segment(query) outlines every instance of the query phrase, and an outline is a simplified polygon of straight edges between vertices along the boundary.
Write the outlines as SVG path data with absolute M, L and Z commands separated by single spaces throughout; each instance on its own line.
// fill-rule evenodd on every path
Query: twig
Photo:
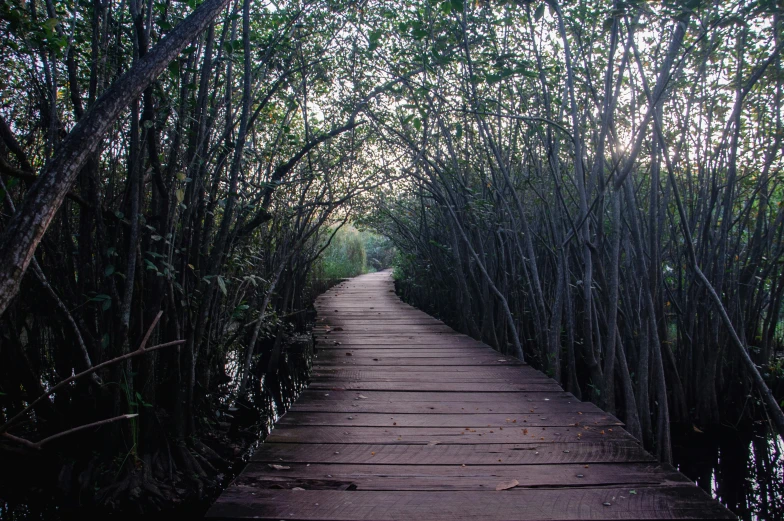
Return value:
M 140 350 L 144 350 L 153 330 L 157 324 L 163 313 L 162 309 L 158 313 L 152 322 L 141 342 L 138 349 Z
M 127 414 L 115 417 L 98 421 L 72 428 L 50 436 L 37 442 L 32 442 L 23 438 L 12 435 L 6 432 L 1 433 L 3 437 L 32 449 L 39 450 L 47 443 L 54 440 L 80 431 L 126 419 L 130 419 L 138 416 L 138 414 Z
M 38 397 L 25 408 L 0 427 L 0 434 L 4 434 L 10 427 L 24 417 L 24 415 L 39 403 L 65 386 L 78 379 L 98 371 L 106 367 L 148 352 L 172 346 L 184 344 L 186 340 L 178 340 L 169 342 L 146 348 L 145 347 L 151 333 L 163 312 L 159 312 L 145 335 L 140 346 L 136 350 L 94 366 L 86 370 L 72 376 L 60 382 L 52 387 L 45 393 Z

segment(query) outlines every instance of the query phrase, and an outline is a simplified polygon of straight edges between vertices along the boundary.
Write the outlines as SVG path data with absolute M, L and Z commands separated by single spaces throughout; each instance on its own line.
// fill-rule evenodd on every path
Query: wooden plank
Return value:
M 330 333 L 331 336 L 346 336 L 355 333 L 365 336 L 387 336 L 390 334 L 396 334 L 401 336 L 415 334 L 429 334 L 438 333 L 438 336 L 445 338 L 459 337 L 463 336 L 453 330 L 448 326 L 442 323 L 438 324 L 420 325 L 378 325 L 365 323 L 361 325 L 343 325 L 344 331 Z
M 401 414 L 406 413 L 459 414 L 466 412 L 479 413 L 498 413 L 508 415 L 527 413 L 529 409 L 523 409 L 518 403 L 512 402 L 499 403 L 495 402 L 474 402 L 466 404 L 460 402 L 372 401 L 363 400 L 359 401 L 338 400 L 330 402 L 311 400 L 301 400 L 293 404 L 290 412 L 359 413 Z M 523 418 L 527 424 L 539 425 L 543 422 L 550 422 L 553 416 L 562 417 L 564 422 L 584 422 L 590 424 L 604 424 L 609 423 L 620 424 L 622 423 L 604 419 L 613 417 L 597 408 L 598 413 L 587 412 L 583 413 L 575 413 L 573 409 L 554 405 L 544 409 L 535 409 L 533 413 L 527 414 L 531 419 Z M 542 416 L 547 420 L 539 420 Z
M 322 381 L 388 381 L 405 382 L 427 380 L 434 382 L 469 382 L 502 381 L 509 383 L 523 383 L 527 382 L 544 383 L 555 383 L 553 380 L 541 373 L 510 371 L 506 368 L 478 368 L 474 371 L 457 371 L 453 372 L 439 371 L 429 372 L 425 370 L 386 370 L 359 368 L 332 367 L 313 371 L 312 378 Z
M 493 490 L 497 484 L 517 479 L 520 488 L 614 486 L 636 487 L 657 485 L 664 486 L 691 483 L 685 476 L 671 469 L 654 463 L 592 464 L 587 468 L 580 464 L 550 465 L 538 465 L 532 473 L 530 465 L 472 465 L 468 466 L 396 465 L 307 464 L 291 463 L 287 470 L 276 470 L 265 463 L 251 461 L 235 483 L 239 485 L 252 485 L 258 488 L 277 488 L 290 489 L 298 487 L 310 490 L 343 490 L 354 485 L 358 491 L 377 490 L 410 490 L 415 491 L 438 490 Z
M 333 333 L 326 335 L 320 335 L 316 336 L 316 345 L 327 344 L 336 341 L 347 343 L 384 345 L 407 345 L 416 346 L 420 345 L 424 346 L 433 344 L 481 348 L 492 351 L 488 346 L 485 346 L 472 339 L 457 335 L 448 336 L 444 335 L 433 336 L 429 335 L 423 335 L 413 338 L 409 335 L 397 335 L 383 334 L 379 335 L 369 334 L 354 334 L 349 337 L 345 335 L 342 337 Z
M 414 383 L 421 382 L 422 378 L 415 375 L 409 376 L 399 373 L 386 376 L 381 373 L 376 373 L 378 374 L 357 376 L 353 377 L 326 376 L 322 375 L 319 380 L 325 383 L 331 383 L 336 385 L 342 382 L 379 382 Z M 465 374 L 453 376 L 441 373 L 432 375 L 429 379 L 431 383 L 489 383 L 496 382 L 502 379 L 491 375 L 475 375 Z M 524 377 L 515 377 L 510 375 L 503 378 L 507 383 L 539 383 L 543 384 L 548 383 L 552 383 L 545 377 L 536 378 L 531 382 L 527 382 Z
M 546 427 L 507 426 L 477 427 L 402 427 L 397 425 L 397 418 L 390 418 L 387 425 L 382 427 L 343 426 L 279 425 L 268 436 L 267 441 L 277 443 L 295 443 L 299 444 L 312 443 L 322 444 L 329 443 L 354 444 L 452 444 L 536 444 L 572 442 L 580 443 L 601 442 L 615 442 L 620 440 L 637 441 L 619 427 L 614 428 L 605 426 L 593 427 L 568 427 L 564 426 Z
M 477 366 L 490 365 L 496 366 L 501 364 L 497 359 L 484 357 L 410 357 L 375 355 L 376 356 L 369 355 L 355 354 L 351 357 L 337 358 L 326 358 L 322 356 L 323 350 L 316 355 L 315 363 L 322 365 L 386 366 L 386 365 L 395 366 L 401 365 L 430 367 L 436 364 L 440 366 L 460 366 L 473 365 Z M 503 362 L 509 365 L 510 362 Z
M 407 358 L 411 359 L 420 358 L 453 358 L 457 357 L 474 361 L 479 361 L 496 362 L 491 365 L 496 365 L 501 358 L 496 354 L 475 349 L 468 349 L 454 348 L 451 350 L 425 350 L 417 348 L 405 347 L 399 347 L 392 349 L 352 349 L 350 345 L 342 345 L 342 347 L 335 349 L 325 349 L 321 346 L 317 346 L 317 357 L 321 360 L 331 357 L 353 356 L 357 357 L 372 358 L 390 357 L 395 358 Z M 344 355 L 349 351 L 352 355 Z
M 310 389 L 305 391 L 293 406 L 292 410 L 309 410 L 326 413 L 346 411 L 388 413 L 468 414 L 479 413 L 515 414 L 544 416 L 563 415 L 585 416 L 585 421 L 590 423 L 587 415 L 613 417 L 589 402 L 580 402 L 567 392 L 512 393 L 416 393 L 373 391 L 318 391 Z
M 441 322 L 405 304 L 395 297 L 388 273 L 377 273 L 343 282 L 317 299 L 316 353 L 310 385 L 282 417 L 247 466 L 207 513 L 213 519 L 379 520 L 390 519 L 585 519 L 734 518 L 731 514 L 674 469 L 660 465 L 624 430 L 621 421 L 590 403 L 581 402 L 542 373 L 467 336 L 453 331 Z M 497 485 L 515 480 L 518 485 L 508 490 L 496 491 Z
M 512 378 L 523 378 L 527 380 L 553 380 L 542 373 L 527 366 L 517 366 L 497 364 L 487 367 L 440 367 L 432 369 L 411 367 L 393 368 L 341 368 L 337 367 L 314 369 L 311 375 L 312 379 L 343 377 L 352 378 L 360 375 L 368 378 L 385 377 L 402 377 L 409 378 L 413 377 L 427 379 L 433 376 L 437 377 L 450 378 L 476 376 L 496 378 L 502 380 Z M 336 358 L 343 360 L 338 352 Z M 324 354 L 325 360 L 329 354 Z M 353 350 L 345 349 L 348 351 L 353 352 Z M 357 356 L 362 355 L 361 351 Z
M 460 375 L 476 373 L 481 374 L 496 374 L 503 378 L 505 373 L 511 372 L 532 377 L 546 377 L 540 372 L 535 370 L 529 366 L 523 365 L 495 364 L 490 367 L 464 366 L 450 366 L 414 367 L 405 365 L 394 367 L 379 367 L 347 368 L 314 364 L 312 377 L 317 377 L 322 374 L 331 375 L 343 374 L 343 371 L 353 372 L 360 371 L 364 374 L 373 375 L 374 373 L 383 374 L 399 373 L 404 374 L 416 373 L 429 376 L 442 373 L 456 375 Z
M 394 424 L 399 427 L 493 427 L 507 428 L 522 427 L 568 427 L 586 430 L 600 425 L 612 427 L 622 425 L 620 421 L 608 413 L 594 414 L 550 414 L 546 416 L 538 414 L 473 413 L 469 411 L 463 411 L 459 414 L 422 413 L 418 414 L 404 413 L 393 414 L 369 413 L 353 410 L 347 413 L 302 411 L 293 409 L 279 419 L 276 425 L 335 426 L 350 426 L 387 427 Z M 373 404 L 377 409 L 379 404 Z
M 585 407 L 595 410 L 599 410 L 595 405 L 577 400 L 574 396 L 559 389 L 542 393 L 536 392 L 480 392 L 460 391 L 456 392 L 428 391 L 417 392 L 409 391 L 390 391 L 386 390 L 370 391 L 352 391 L 341 388 L 336 388 L 321 390 L 311 387 L 302 393 L 297 401 L 316 400 L 323 402 L 332 402 L 338 400 L 357 400 L 361 394 L 369 399 L 382 402 L 387 401 L 410 402 L 452 402 L 465 403 L 468 408 L 473 402 L 484 403 L 513 403 L 518 407 L 518 411 L 525 411 L 529 409 L 543 409 L 555 404 L 546 403 L 556 400 L 564 401 L 573 406 L 575 411 L 585 411 Z
M 435 521 L 520 519 L 560 520 L 583 519 L 666 519 L 675 517 L 689 519 L 734 519 L 716 503 L 712 504 L 702 490 L 692 485 L 664 487 L 638 487 L 632 495 L 627 487 L 538 489 L 525 489 L 501 491 L 401 491 L 259 490 L 252 486 L 236 485 L 227 490 L 208 514 L 213 518 L 295 519 L 300 520 L 342 519 L 347 521 L 418 519 Z
M 344 341 L 336 338 L 331 340 L 315 344 L 317 354 L 327 355 L 332 354 L 332 350 L 345 350 L 356 351 L 356 355 L 377 356 L 418 357 L 441 357 L 450 352 L 459 357 L 484 357 L 507 358 L 511 360 L 517 360 L 512 357 L 506 357 L 488 349 L 469 345 L 441 344 L 419 345 L 406 342 L 379 344 L 373 344 L 372 340 L 364 339 L 360 342 Z
M 348 390 L 424 391 L 489 392 L 546 391 L 561 390 L 556 383 L 526 383 L 522 384 L 497 382 L 488 383 L 482 382 L 451 383 L 445 382 L 377 382 L 370 381 L 366 382 L 343 382 L 339 387 Z M 330 389 L 337 385 L 333 382 L 315 380 L 308 386 L 312 389 Z
M 288 462 L 313 463 L 388 464 L 405 465 L 523 465 L 579 463 L 583 464 L 619 462 L 654 462 L 654 458 L 640 447 L 636 442 L 627 441 L 605 442 L 567 442 L 553 443 L 540 440 L 540 443 L 526 444 L 444 444 L 434 445 L 412 444 L 322 444 L 264 443 L 261 450 L 256 452 L 250 460 L 272 463 Z

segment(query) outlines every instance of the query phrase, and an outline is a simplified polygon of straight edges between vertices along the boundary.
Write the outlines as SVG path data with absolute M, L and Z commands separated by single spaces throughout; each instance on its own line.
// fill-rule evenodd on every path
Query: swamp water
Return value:
M 760 423 L 751 428 L 718 427 L 699 432 L 692 425 L 679 431 L 673 428 L 673 462 L 676 468 L 745 521 L 774 521 L 784 519 L 784 443 L 774 434 Z

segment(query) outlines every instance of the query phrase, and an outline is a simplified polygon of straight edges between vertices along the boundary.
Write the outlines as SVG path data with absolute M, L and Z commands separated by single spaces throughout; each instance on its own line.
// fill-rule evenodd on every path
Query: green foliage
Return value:
M 349 278 L 365 273 L 367 260 L 365 248 L 359 231 L 351 226 L 344 226 L 335 233 L 322 255 L 314 269 L 314 273 L 318 278 L 329 279 Z
M 390 240 L 369 230 L 359 230 L 351 225 L 344 225 L 332 236 L 332 229 L 326 234 L 325 241 L 332 237 L 324 251 L 314 266 L 313 274 L 316 279 L 332 279 L 349 278 L 365 273 L 384 269 L 391 266 L 394 254 L 394 249 Z

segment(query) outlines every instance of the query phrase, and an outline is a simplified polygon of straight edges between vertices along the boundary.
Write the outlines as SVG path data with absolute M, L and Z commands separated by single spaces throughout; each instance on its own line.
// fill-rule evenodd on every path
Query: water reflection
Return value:
M 784 445 L 779 438 L 762 426 L 752 429 L 738 430 L 721 427 L 700 432 L 692 426 L 674 433 L 673 442 L 674 463 L 678 469 L 745 521 L 758 520 L 784 520 Z

